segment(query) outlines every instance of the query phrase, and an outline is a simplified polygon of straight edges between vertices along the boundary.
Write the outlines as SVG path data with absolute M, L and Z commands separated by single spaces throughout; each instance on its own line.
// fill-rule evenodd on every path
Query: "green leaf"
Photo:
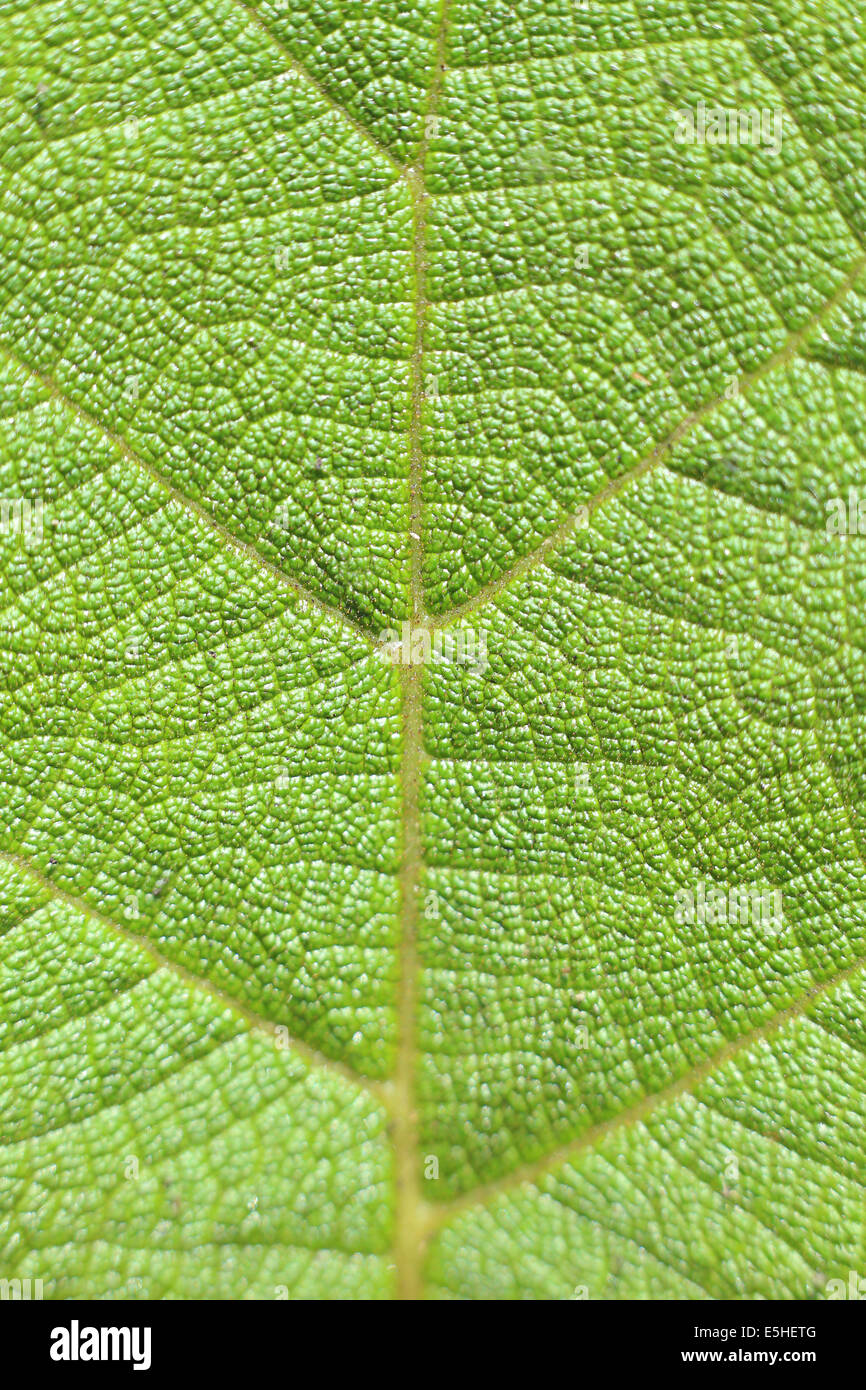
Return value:
M 238 0 L 0 2 L 0 248 L 0 651 L 0 1279 L 42 1279 L 46 1297 L 804 1298 L 865 1266 L 866 1086 L 866 55 L 856 0 L 689 1 Z M 676 135 L 699 111 L 721 112 L 725 143 Z

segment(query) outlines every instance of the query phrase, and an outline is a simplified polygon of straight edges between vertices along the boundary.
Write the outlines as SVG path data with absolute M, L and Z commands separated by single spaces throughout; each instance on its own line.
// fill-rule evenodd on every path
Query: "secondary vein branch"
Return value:
M 484 1204 L 521 1186 L 536 1184 L 553 1173 L 555 1169 L 598 1145 L 608 1136 L 629 1126 L 643 1122 L 664 1105 L 685 1094 L 689 1094 L 726 1064 L 748 1050 L 773 1037 L 786 1025 L 802 1017 L 811 1005 L 858 975 L 866 966 L 866 958 L 861 957 L 823 981 L 816 983 L 797 999 L 749 1032 L 733 1040 L 658 1091 L 650 1093 L 617 1115 L 592 1126 L 551 1152 L 517 1168 L 499 1178 L 479 1185 L 451 1200 L 427 1209 L 424 1231 L 428 1239 L 444 1224 L 464 1211 Z
M 0 863 L 5 863 L 33 882 L 53 899 L 64 903 L 82 916 L 89 918 L 106 931 L 144 952 L 157 968 L 175 977 L 192 990 L 208 995 L 216 1004 L 240 1016 L 251 1030 L 276 1037 L 282 1025 L 259 1014 L 236 998 L 162 953 L 156 944 L 143 934 L 122 925 L 78 895 L 59 886 L 38 866 L 18 854 L 0 851 Z M 297 1037 L 284 1035 L 283 1040 L 291 1051 L 310 1066 L 340 1075 L 356 1086 L 368 1091 L 384 1103 L 388 1092 L 383 1084 L 361 1074 L 348 1065 L 327 1056 Z
M 575 512 L 570 514 L 534 548 L 516 560 L 498 576 L 483 586 L 470 598 L 446 611 L 428 618 L 429 626 L 443 629 L 485 606 L 526 574 L 543 565 L 564 546 L 574 533 L 585 524 L 593 512 L 618 496 L 633 484 L 660 466 L 682 440 L 722 406 L 727 397 L 718 395 L 708 399 L 685 416 L 628 471 L 610 480 Z M 751 388 L 773 371 L 783 367 L 792 359 L 817 327 L 844 301 L 866 269 L 866 254 L 859 256 L 833 294 L 813 313 L 802 327 L 791 334 L 777 351 L 758 367 L 738 379 L 738 394 L 747 395 Z
M 26 362 L 4 343 L 0 342 L 0 353 L 13 365 L 41 384 L 66 412 L 98 431 L 126 461 L 142 471 L 168 498 L 194 517 L 221 540 L 225 546 L 290 590 L 311 607 L 348 628 L 369 646 L 376 649 L 377 641 L 373 635 L 336 605 L 330 604 L 302 585 L 278 565 L 261 553 L 255 545 L 238 537 L 204 507 L 200 502 L 181 491 L 157 468 L 136 452 L 125 439 L 114 431 L 97 416 L 66 394 L 53 377 Z

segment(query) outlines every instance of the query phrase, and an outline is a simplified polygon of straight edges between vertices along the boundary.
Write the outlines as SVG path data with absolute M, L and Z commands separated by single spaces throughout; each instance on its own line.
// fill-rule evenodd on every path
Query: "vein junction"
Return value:
M 397 1066 L 393 1082 L 380 1086 L 335 1063 L 295 1039 L 293 1044 L 310 1065 L 332 1068 L 374 1092 L 392 1112 L 398 1189 L 395 1255 L 401 1295 L 411 1299 L 420 1295 L 422 1246 L 429 1233 L 458 1210 L 518 1183 L 537 1179 L 552 1166 L 618 1126 L 633 1123 L 781 1025 L 813 999 L 813 991 L 763 1025 L 610 1122 L 505 1179 L 473 1190 L 454 1202 L 432 1207 L 421 1199 L 415 1075 L 419 961 L 418 944 L 418 897 L 424 864 L 420 798 L 425 765 L 422 671 L 416 664 L 400 671 L 402 707 L 402 856 L 400 869 L 401 925 Z M 414 337 L 410 366 L 411 410 L 408 441 L 410 574 L 408 604 L 411 626 L 443 628 L 492 603 L 525 575 L 554 556 L 591 514 L 657 468 L 681 441 L 723 404 L 723 397 L 714 397 L 686 416 L 666 437 L 649 449 L 635 467 L 591 496 L 577 514 L 566 515 L 545 540 L 467 601 L 440 614 L 427 614 L 423 589 L 424 532 L 423 528 L 425 355 L 429 307 L 427 285 L 427 230 L 430 196 L 425 185 L 425 167 L 430 144 L 431 120 L 440 104 L 447 46 L 448 0 L 440 10 L 433 74 L 426 103 L 425 130 L 415 160 L 401 166 L 369 130 L 330 98 L 300 65 L 295 65 L 327 100 L 393 164 L 408 186 L 412 205 L 412 242 Z M 69 412 L 98 427 L 131 466 L 142 469 L 182 507 L 250 563 L 291 588 L 382 653 L 383 643 L 338 607 L 326 603 L 211 516 L 201 503 L 183 494 L 156 468 L 139 457 L 128 444 L 61 391 L 51 378 L 18 361 L 18 365 L 44 384 Z M 859 256 L 836 291 L 774 355 L 739 383 L 743 393 L 791 360 L 812 330 L 843 302 L 866 266 L 866 255 Z M 204 989 L 234 1008 L 241 1006 L 159 954 L 145 939 L 127 931 L 63 891 L 21 859 L 6 855 L 7 861 L 38 879 L 53 894 L 148 948 L 161 967 L 177 972 L 193 987 Z M 820 988 L 824 991 L 863 967 L 862 960 Z M 248 1010 L 242 1011 L 252 1027 L 270 1027 Z M 263 28 L 252 8 L 244 6 Z

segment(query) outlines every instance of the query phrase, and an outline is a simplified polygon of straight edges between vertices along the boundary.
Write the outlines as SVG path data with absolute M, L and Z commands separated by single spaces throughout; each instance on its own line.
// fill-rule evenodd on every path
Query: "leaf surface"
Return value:
M 3 679 L 0 688 L 0 1277 L 43 1279 L 47 1297 L 813 1298 L 864 1263 L 866 541 L 851 517 L 866 486 L 866 57 L 855 0 L 728 3 L 411 1 L 0 4 L 0 459 Z M 676 122 L 699 105 L 769 116 L 757 142 L 679 143 Z M 726 908 L 683 918 L 684 896 L 710 893 Z M 844 535 L 826 523 L 844 501 Z

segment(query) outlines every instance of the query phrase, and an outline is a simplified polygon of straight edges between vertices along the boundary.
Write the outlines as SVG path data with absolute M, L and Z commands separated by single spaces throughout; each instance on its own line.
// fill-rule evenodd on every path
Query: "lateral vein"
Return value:
M 230 1009 L 242 1018 L 249 1028 L 285 1040 L 287 1046 L 309 1066 L 325 1069 L 372 1093 L 381 1103 L 387 1103 L 388 1091 L 385 1085 L 361 1074 L 348 1065 L 330 1058 L 302 1040 L 290 1035 L 285 1030 L 278 1036 L 277 1029 L 283 1030 L 283 1025 L 266 1018 L 202 977 L 164 955 L 155 944 L 142 934 L 125 927 L 78 896 L 57 885 L 44 871 L 23 856 L 0 850 L 0 860 L 29 878 L 53 898 L 62 902 L 147 954 L 158 968 L 174 975 L 190 988 L 206 994 L 218 1005 Z
M 284 43 L 273 31 L 258 12 L 255 7 L 244 0 L 237 0 L 239 7 L 244 10 L 252 22 L 260 29 L 287 60 L 291 68 L 309 84 L 326 103 L 346 121 L 388 161 L 399 174 L 404 174 L 404 167 L 388 148 L 375 135 L 369 128 L 328 92 L 322 84 L 301 61 L 297 59 Z
M 251 543 L 237 537 L 203 507 L 199 502 L 180 491 L 161 471 L 137 454 L 128 443 L 95 415 L 66 394 L 52 376 L 37 369 L 21 359 L 7 344 L 0 342 L 0 352 L 8 361 L 42 385 L 59 404 L 71 414 L 99 432 L 116 448 L 123 458 L 145 473 L 167 496 L 203 524 L 234 552 L 262 570 L 313 608 L 350 629 L 369 646 L 376 649 L 377 638 L 335 605 L 328 603 L 306 588 L 265 556 Z
M 862 957 L 824 981 L 813 986 L 793 1002 L 751 1031 L 726 1044 L 715 1053 L 661 1089 L 644 1097 L 615 1116 L 592 1126 L 546 1155 L 522 1165 L 500 1178 L 481 1184 L 453 1199 L 426 1209 L 425 1242 L 446 1222 L 470 1208 L 477 1207 L 520 1186 L 534 1184 L 546 1177 L 558 1166 L 594 1147 L 608 1136 L 643 1121 L 665 1104 L 691 1091 L 737 1056 L 774 1035 L 788 1023 L 802 1016 L 813 1003 L 854 977 L 866 967 L 866 957 Z
M 566 517 L 539 545 L 517 560 L 493 580 L 480 588 L 472 597 L 440 614 L 427 617 L 429 626 L 439 629 L 449 626 L 489 604 L 523 577 L 545 563 L 560 550 L 576 531 L 584 526 L 594 512 L 661 465 L 683 438 L 718 410 L 727 398 L 718 394 L 690 412 L 628 471 L 607 483 L 574 513 Z M 776 369 L 787 364 L 818 325 L 844 301 L 866 268 L 866 252 L 855 261 L 831 297 L 761 365 L 738 379 L 739 394 L 745 395 L 754 385 Z

